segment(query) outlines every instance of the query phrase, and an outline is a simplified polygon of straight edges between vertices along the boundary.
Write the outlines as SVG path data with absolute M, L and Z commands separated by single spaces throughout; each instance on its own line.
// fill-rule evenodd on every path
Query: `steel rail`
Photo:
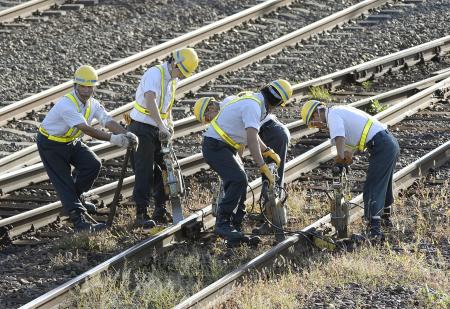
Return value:
M 236 282 L 256 269 L 266 268 L 270 269 L 276 259 L 283 256 L 289 259 L 297 252 L 305 253 L 310 246 L 308 246 L 310 241 L 303 236 L 295 234 L 243 265 L 175 306 L 176 309 L 191 308 L 208 308 L 217 304 L 218 300 L 222 301 L 233 292 Z M 416 179 L 426 174 L 430 168 L 435 168 L 440 166 L 448 161 L 450 157 L 450 140 L 406 167 L 394 174 L 395 191 L 409 187 Z M 330 224 L 331 218 L 329 213 L 317 221 L 302 229 L 302 232 L 307 233 L 321 227 L 326 224 Z M 354 206 L 351 210 L 350 223 L 351 223 L 361 218 L 364 212 L 362 208 Z M 363 201 L 361 193 L 349 202 L 360 206 Z
M 30 230 L 39 228 L 59 219 L 62 208 L 60 201 L 4 219 L 0 220 L 0 237 L 5 237 L 12 238 Z M 437 89 L 442 89 L 448 84 L 449 78 L 416 94 L 402 102 L 375 116 L 381 121 L 392 124 L 415 112 L 419 109 L 427 106 L 436 100 L 432 96 Z M 286 164 L 285 178 L 288 182 L 300 172 L 306 172 L 318 166 L 318 162 L 324 162 L 335 156 L 335 150 L 331 147 L 331 143 L 327 141 L 308 151 Z M 207 169 L 208 165 L 204 163 L 203 158 L 201 153 L 188 157 L 180 160 L 180 165 L 185 175 L 189 176 L 203 169 Z M 106 204 L 112 201 L 117 182 L 113 182 L 90 191 L 85 195 L 102 201 Z M 134 183 L 134 175 L 125 179 L 123 185 L 122 194 L 124 198 L 131 196 Z M 308 130 L 302 121 L 298 121 L 296 126 L 305 128 L 302 130 L 297 130 L 296 135 L 307 134 Z M 350 104 L 350 106 L 360 105 L 360 101 Z M 371 102 L 370 98 L 361 101 Z M 295 165 L 295 169 L 290 168 Z M 310 130 L 311 133 L 316 131 Z
M 22 308 L 49 308 L 64 303 L 69 293 L 77 287 L 81 287 L 92 278 L 110 269 L 116 270 L 123 266 L 125 262 L 129 263 L 137 260 L 141 262 L 151 255 L 147 254 L 156 248 L 162 251 L 167 250 L 171 246 L 172 242 L 183 238 L 183 228 L 187 229 L 195 223 L 205 220 L 203 230 L 213 226 L 214 220 L 211 216 L 211 204 L 177 224 L 166 229 L 154 237 L 140 243 L 56 288 L 23 306 Z M 214 283 L 177 306 L 181 308 L 190 307 L 195 305 L 202 306 L 213 297 L 217 296 L 218 291 L 224 292 L 227 286 L 229 291 L 232 287 L 233 282 L 254 268 L 264 264 L 282 254 L 286 254 L 294 244 L 305 245 L 305 240 L 303 236 L 295 235 L 288 238 L 269 251 L 261 255 L 215 283 Z M 291 182 L 303 172 L 315 167 L 321 162 L 326 161 L 335 155 L 335 150 L 331 150 L 331 143 L 327 141 L 288 163 L 286 167 L 286 181 Z M 422 167 L 429 166 L 431 161 L 437 166 L 447 161 L 450 155 L 450 141 L 426 156 L 426 162 L 422 159 L 397 172 L 394 177 L 396 183 L 400 180 L 405 181 L 410 181 L 411 177 L 418 176 L 417 169 Z M 399 104 L 388 109 L 387 113 L 379 114 L 378 119 L 390 122 L 401 119 L 400 114 L 405 114 L 405 108 L 411 103 L 414 109 L 424 105 L 423 98 L 431 96 L 435 91 L 449 86 L 450 78 L 430 88 L 416 95 L 414 99 L 408 99 L 409 104 Z M 327 215 L 304 229 L 305 233 L 314 227 L 320 226 L 330 221 L 331 216 Z M 259 192 L 262 182 L 258 179 L 249 184 L 253 189 Z M 352 221 L 361 215 L 361 209 L 352 208 Z M 360 195 L 351 202 L 360 203 Z M 418 105 L 416 100 L 423 103 Z
M 99 80 L 103 81 L 124 73 L 134 70 L 142 65 L 148 64 L 156 60 L 164 57 L 177 48 L 184 47 L 201 41 L 216 34 L 226 31 L 235 26 L 268 13 L 280 7 L 290 4 L 293 0 L 268 0 L 245 10 L 190 32 L 151 48 L 98 69 Z M 19 119 L 26 116 L 32 110 L 39 110 L 43 108 L 48 104 L 69 92 L 73 85 L 73 81 L 69 81 L 4 107 L 0 109 L 0 125 L 4 125 L 8 120 L 15 119 Z
M 192 91 L 214 78 L 231 70 L 240 68 L 266 56 L 277 52 L 286 46 L 290 45 L 326 30 L 337 26 L 349 20 L 360 16 L 373 8 L 392 1 L 388 0 L 381 1 L 371 0 L 366 0 L 358 4 L 329 16 L 312 24 L 259 47 L 192 76 L 180 82 L 180 85 L 177 90 L 177 97 L 179 98 L 181 94 L 188 91 Z M 23 117 L 32 109 L 41 108 L 52 101 L 63 95 L 69 90 L 72 85 L 71 81 L 62 84 L 0 109 L 0 125 L 6 123 L 9 119 Z M 203 35 L 204 28 L 211 27 L 214 23 L 145 51 L 127 58 L 98 70 L 100 81 L 112 77 L 116 75 L 109 73 L 111 69 L 117 74 L 125 72 L 118 69 L 126 67 L 126 63 L 132 61 L 135 63 L 137 68 L 138 59 L 144 58 L 149 60 L 146 63 L 153 61 L 163 50 L 166 54 L 171 50 L 178 47 L 185 46 L 177 41 L 188 42 L 187 40 L 181 40 L 185 37 L 189 37 L 198 30 Z M 5 158 L 0 159 L 0 174 L 11 168 L 21 166 L 29 161 L 33 163 L 40 162 L 36 153 L 36 146 L 33 145 Z M 131 110 L 133 104 L 129 103 L 111 112 L 111 114 L 115 120 L 120 120 L 123 114 Z M 272 1 L 267 1 L 259 5 L 267 4 Z M 212 35 L 211 31 L 206 33 Z M 222 20 L 216 23 L 224 22 Z M 152 59 L 150 55 L 154 55 Z M 18 164 L 14 163 L 18 160 Z
M 0 175 L 0 194 L 5 194 L 24 187 L 33 183 L 37 183 L 49 179 L 42 163 L 38 163 L 18 170 L 11 171 Z M 408 85 L 368 98 L 355 102 L 349 105 L 354 107 L 361 108 L 371 104 L 375 99 L 382 103 L 388 102 L 392 105 L 410 96 L 418 91 L 418 89 L 423 89 L 450 76 L 450 69 L 440 74 L 412 84 Z M 175 139 L 192 132 L 196 132 L 207 127 L 198 123 L 193 116 L 175 121 Z M 103 160 L 107 160 L 118 157 L 124 154 L 125 150 L 119 148 L 108 143 L 103 143 L 90 148 Z M 286 124 L 293 138 L 307 135 L 316 132 L 307 128 L 301 120 Z M 294 97 L 298 95 L 298 92 L 294 92 Z M 293 88 L 298 88 L 295 84 Z M 39 161 L 39 156 L 36 160 Z
M 310 88 L 314 86 L 326 86 L 331 89 L 339 85 L 353 81 L 354 72 L 375 70 L 379 67 L 384 67 L 391 66 L 393 62 L 400 64 L 395 69 L 402 67 L 408 62 L 410 66 L 418 62 L 411 63 L 406 59 L 414 59 L 422 55 L 424 60 L 430 60 L 440 56 L 450 51 L 450 35 L 442 38 L 401 51 L 332 73 L 309 81 L 298 84 L 293 86 L 294 96 L 298 98 L 305 97 L 308 93 Z M 0 159 L 0 175 L 8 171 L 15 170 L 24 166 L 40 162 L 36 145 L 32 145 L 2 159 Z M 193 116 L 175 121 L 176 129 L 175 137 L 179 137 L 183 136 L 189 132 L 196 132 L 202 130 L 205 126 L 200 126 L 195 120 Z M 118 121 L 123 117 L 123 114 L 130 111 L 132 107 L 131 103 L 114 110 L 110 113 L 113 118 Z M 191 77 L 179 84 L 185 87 L 185 91 L 191 90 L 195 87 L 190 85 Z M 205 72 L 209 70 L 213 71 L 220 70 L 218 65 L 196 75 L 211 75 Z M 228 61 L 235 63 L 241 55 Z M 110 145 L 111 151 L 115 151 L 115 147 Z M 366 78 L 371 78 L 367 73 Z M 420 85 L 417 87 L 424 87 L 424 85 Z M 428 83 L 433 83 L 431 79 Z M 389 71 L 382 71 L 385 73 Z M 111 158 L 115 156 L 111 155 Z
M 0 23 L 10 22 L 19 17 L 23 18 L 24 17 L 31 16 L 34 12 L 39 11 L 47 10 L 55 5 L 60 5 L 67 1 L 63 0 L 31 0 L 4 10 L 0 10 Z

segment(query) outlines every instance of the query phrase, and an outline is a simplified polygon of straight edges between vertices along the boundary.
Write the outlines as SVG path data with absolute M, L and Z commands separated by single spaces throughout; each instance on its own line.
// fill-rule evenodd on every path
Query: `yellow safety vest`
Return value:
M 366 142 L 368 134 L 372 125 L 373 125 L 373 121 L 372 119 L 368 119 L 364 127 L 362 132 L 361 137 L 357 146 L 347 144 L 345 145 L 356 150 L 363 151 L 366 149 Z
M 164 70 L 161 65 L 156 65 L 156 66 L 159 70 L 161 74 L 161 88 L 160 99 L 159 110 L 161 118 L 162 119 L 166 119 L 169 117 L 169 113 L 171 109 L 174 102 L 175 96 L 175 80 L 172 80 L 171 87 L 172 85 L 172 96 L 171 101 L 167 110 L 164 114 L 162 111 L 164 103 L 165 93 L 165 77 Z M 150 116 L 150 111 L 140 105 L 135 101 L 134 102 L 134 108 L 143 114 Z
M 225 132 L 218 126 L 217 121 L 218 118 L 222 112 L 225 108 L 226 107 L 237 102 L 245 99 L 249 99 L 253 100 L 258 103 L 261 108 L 262 103 L 261 101 L 253 96 L 246 94 L 246 95 L 239 97 L 236 98 L 232 100 L 222 107 L 220 111 L 216 116 L 210 123 L 217 133 L 224 141 L 235 149 L 238 150 L 245 145 L 239 144 L 235 141 Z
M 42 126 L 40 127 L 39 128 L 39 132 L 45 136 L 50 140 L 63 143 L 68 143 L 74 140 L 79 137 L 82 133 L 82 131 L 74 127 L 72 127 L 62 136 L 57 136 L 49 135 L 49 134 Z M 71 93 L 65 95 L 65 97 L 69 98 L 77 108 L 78 112 L 82 113 L 81 112 L 80 108 L 76 99 Z M 91 109 L 91 103 L 90 98 L 87 103 L 87 108 L 85 112 L 84 117 L 87 122 L 90 115 Z

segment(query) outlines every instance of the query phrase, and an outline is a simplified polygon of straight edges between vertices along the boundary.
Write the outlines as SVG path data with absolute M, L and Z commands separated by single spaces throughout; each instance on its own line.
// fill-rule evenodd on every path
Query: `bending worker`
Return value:
M 86 221 L 84 216 L 85 210 L 95 211 L 95 205 L 84 200 L 82 194 L 90 189 L 100 171 L 101 161 L 81 140 L 83 133 L 100 140 L 109 141 L 113 144 L 122 147 L 128 147 L 129 143 L 137 145 L 139 139 L 132 133 L 127 131 L 110 117 L 98 100 L 93 98 L 95 87 L 98 83 L 98 75 L 92 66 L 83 65 L 75 71 L 73 91 L 60 98 L 47 114 L 40 127 L 37 137 L 37 147 L 44 166 L 63 206 L 63 210 L 68 213 L 70 219 L 74 226 L 76 231 L 97 231 L 106 227 L 104 224 L 92 224 Z M 110 130 L 113 134 L 93 128 L 90 124 L 95 117 L 100 124 Z M 71 174 L 71 165 L 75 167 L 74 172 Z
M 130 121 L 129 130 L 139 136 L 140 146 L 131 158 L 135 174 L 135 181 L 133 196 L 136 206 L 136 217 L 135 226 L 147 228 L 153 227 L 157 223 L 166 223 L 170 218 L 166 208 L 167 197 L 164 192 L 164 187 L 162 179 L 162 169 L 164 169 L 163 158 L 161 151 L 161 141 L 169 140 L 173 133 L 173 125 L 171 111 L 175 98 L 175 94 L 178 80 L 188 77 L 197 69 L 199 61 L 197 54 L 193 48 L 183 48 L 172 53 L 168 61 L 150 68 L 144 73 L 136 92 L 134 107 L 130 114 Z M 147 213 L 152 194 L 155 200 L 155 207 L 151 220 Z
M 346 106 L 336 106 L 328 108 L 320 101 L 308 101 L 302 106 L 301 117 L 307 126 L 319 128 L 328 128 L 332 143 L 336 145 L 337 151 L 336 164 L 341 170 L 352 163 L 353 151 L 363 151 L 367 148 L 370 154 L 368 170 L 363 192 L 364 206 L 364 215 L 370 226 L 370 238 L 382 239 L 381 224 L 390 225 L 391 206 L 393 202 L 393 194 L 392 185 L 394 169 L 398 158 L 400 149 L 397 140 L 386 128 L 386 126 L 368 114 L 355 108 Z
M 261 127 L 261 122 L 272 109 L 286 103 L 292 95 L 292 88 L 289 82 L 280 79 L 272 82 L 265 86 L 257 93 L 247 92 L 225 100 L 222 106 L 216 103 L 211 105 L 211 98 L 204 98 L 197 101 L 194 112 L 198 120 L 205 123 L 211 121 L 211 125 L 204 134 L 202 149 L 205 160 L 220 176 L 224 185 L 224 196 L 219 203 L 215 229 L 216 233 L 231 243 L 243 241 L 244 236 L 241 232 L 241 224 L 245 213 L 244 204 L 248 181 L 242 162 L 239 157 L 238 152 L 243 146 L 247 145 L 255 162 L 260 169 L 262 175 L 266 177 L 271 184 L 275 181 L 263 157 L 270 157 L 280 166 L 280 157 L 259 138 L 258 133 Z

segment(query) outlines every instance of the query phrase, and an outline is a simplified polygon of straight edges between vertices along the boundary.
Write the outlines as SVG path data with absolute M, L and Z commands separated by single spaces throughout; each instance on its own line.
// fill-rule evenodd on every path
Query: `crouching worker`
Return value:
M 391 206 L 393 202 L 393 194 L 392 185 L 394 169 L 398 158 L 400 149 L 397 140 L 386 128 L 386 126 L 370 115 L 353 107 L 343 106 L 336 106 L 329 108 L 319 101 L 307 101 L 302 108 L 301 116 L 306 125 L 318 128 L 328 128 L 332 143 L 336 145 L 337 152 L 336 165 L 341 171 L 352 163 L 352 156 L 354 151 L 363 151 L 367 148 L 370 154 L 369 165 L 363 191 L 364 209 L 364 215 L 370 226 L 370 238 L 379 239 L 383 237 L 381 230 L 382 223 L 390 225 Z
M 263 176 L 267 178 L 269 182 L 274 183 L 273 176 L 262 156 L 271 158 L 280 166 L 280 157 L 259 138 L 258 134 L 262 121 L 271 110 L 286 102 L 292 95 L 292 87 L 286 80 L 277 80 L 265 86 L 258 92 L 245 92 L 237 96 L 225 99 L 221 105 L 210 98 L 203 98 L 197 101 L 194 110 L 195 117 L 203 123 L 210 122 L 211 124 L 204 134 L 202 149 L 205 160 L 220 176 L 224 185 L 224 196 L 219 203 L 215 229 L 216 233 L 232 244 L 248 240 L 241 231 L 241 225 L 245 213 L 244 204 L 248 181 L 242 162 L 239 157 L 238 152 L 243 146 L 247 145 L 254 160 Z
M 47 114 L 40 127 L 37 136 L 37 146 L 43 164 L 63 206 L 63 210 L 69 217 L 76 231 L 84 231 L 93 232 L 106 228 L 105 224 L 101 223 L 93 224 L 86 221 L 85 216 L 85 211 L 95 212 L 95 205 L 84 200 L 83 193 L 89 190 L 97 177 L 101 166 L 101 161 L 81 140 L 83 133 L 100 140 L 109 141 L 113 144 L 122 147 L 132 145 L 137 148 L 138 138 L 132 133 L 127 131 L 110 117 L 98 100 L 93 98 L 94 91 L 98 81 L 98 75 L 92 66 L 84 65 L 75 71 L 73 91 L 60 98 Z M 101 125 L 113 133 L 107 133 L 94 128 L 90 124 L 95 117 Z M 71 166 L 75 168 L 71 173 Z

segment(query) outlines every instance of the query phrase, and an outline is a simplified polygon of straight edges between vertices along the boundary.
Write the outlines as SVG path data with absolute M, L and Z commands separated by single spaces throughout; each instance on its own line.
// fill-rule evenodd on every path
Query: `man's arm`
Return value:
M 111 133 L 104 132 L 100 130 L 94 128 L 85 123 L 82 123 L 75 126 L 75 127 L 80 130 L 87 135 L 88 135 L 96 139 L 106 141 L 110 141 L 111 135 Z
M 153 91 L 149 91 L 144 94 L 146 108 L 150 111 L 150 115 L 155 122 L 156 122 L 158 127 L 160 128 L 165 126 L 161 118 L 158 107 L 156 101 L 156 95 Z
M 115 134 L 126 134 L 127 132 L 120 124 L 113 120 L 109 120 L 105 125 L 106 128 L 110 131 Z
M 260 167 L 265 164 L 261 152 L 261 147 L 259 142 L 258 131 L 257 129 L 250 127 L 246 129 L 247 137 L 247 144 L 253 159 L 259 168 Z
M 341 136 L 337 136 L 336 138 L 335 136 L 335 143 L 337 151 L 337 154 L 340 159 L 344 160 L 345 158 L 345 137 Z

